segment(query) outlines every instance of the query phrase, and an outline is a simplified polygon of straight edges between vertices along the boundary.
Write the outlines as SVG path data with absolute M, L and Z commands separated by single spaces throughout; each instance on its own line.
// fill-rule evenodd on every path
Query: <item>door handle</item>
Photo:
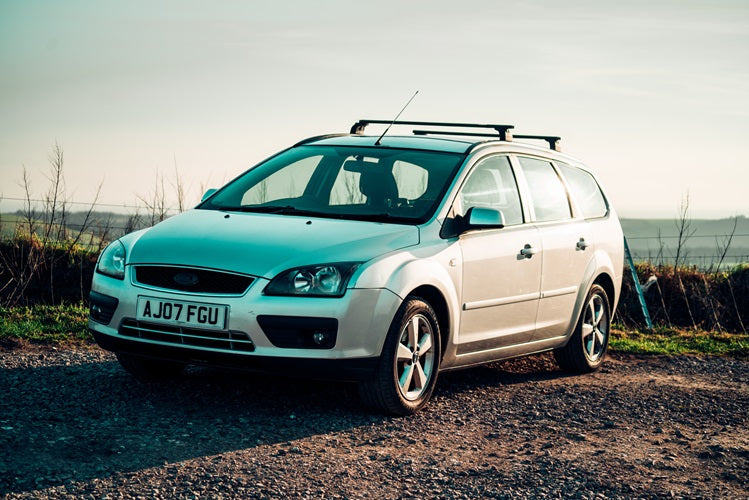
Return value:
M 585 240 L 585 239 L 581 237 L 577 243 L 576 245 L 576 249 L 579 250 L 583 250 L 583 251 L 589 246 Z
M 537 250 L 530 245 L 531 244 L 526 244 L 523 249 L 520 250 L 520 256 L 521 256 L 528 259 L 530 258 L 537 253 Z

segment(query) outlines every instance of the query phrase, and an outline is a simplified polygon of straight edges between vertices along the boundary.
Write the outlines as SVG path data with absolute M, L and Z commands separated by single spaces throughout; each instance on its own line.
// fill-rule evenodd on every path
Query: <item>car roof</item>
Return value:
M 465 154 L 475 145 L 475 141 L 416 136 L 384 136 L 377 145 L 378 136 L 346 135 L 325 136 L 318 138 L 312 138 L 299 144 L 312 145 L 341 146 L 379 147 L 426 150 Z
M 369 147 L 379 147 L 420 150 L 464 154 L 482 151 L 489 148 L 503 152 L 541 156 L 550 159 L 564 162 L 589 171 L 591 170 L 579 160 L 563 153 L 548 148 L 525 142 L 514 141 L 501 141 L 496 139 L 480 140 L 458 139 L 427 136 L 403 136 L 397 135 L 380 137 L 355 134 L 333 134 L 314 137 L 299 142 L 296 146 L 303 145 L 338 146 Z M 379 138 L 381 143 L 375 145 Z
M 299 142 L 294 146 L 309 145 L 369 147 L 375 148 L 381 147 L 464 154 L 491 152 L 500 152 L 535 155 L 554 161 L 566 162 L 588 171 L 589 169 L 577 159 L 561 153 L 559 136 L 518 134 L 513 132 L 514 126 L 503 124 L 411 121 L 361 119 L 354 123 L 349 133 L 331 134 L 313 137 Z M 412 130 L 413 135 L 387 134 L 392 125 L 420 128 Z M 364 135 L 365 128 L 371 124 L 388 125 L 382 135 Z M 547 142 L 548 147 L 540 147 L 535 144 L 527 144 L 526 140 Z

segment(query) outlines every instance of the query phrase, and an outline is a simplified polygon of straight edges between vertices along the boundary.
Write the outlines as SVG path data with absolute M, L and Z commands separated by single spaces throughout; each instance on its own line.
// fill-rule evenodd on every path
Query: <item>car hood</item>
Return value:
M 270 278 L 287 269 L 303 265 L 342 262 L 363 262 L 385 253 L 419 243 L 419 229 L 415 226 L 356 221 L 267 214 L 235 213 L 195 209 L 166 220 L 140 234 L 129 250 L 128 264 L 169 264 L 220 269 Z

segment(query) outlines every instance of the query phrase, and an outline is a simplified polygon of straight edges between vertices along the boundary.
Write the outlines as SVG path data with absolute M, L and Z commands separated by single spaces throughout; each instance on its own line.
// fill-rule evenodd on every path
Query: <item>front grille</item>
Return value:
M 193 268 L 170 266 L 135 266 L 135 282 L 141 284 L 164 289 L 198 293 L 242 295 L 253 282 L 252 277 L 224 272 Z
M 244 352 L 254 352 L 255 346 L 246 333 L 238 331 L 223 331 L 200 329 L 140 321 L 133 319 L 124 319 L 120 326 L 119 334 L 124 336 L 156 341 L 179 345 L 198 347 L 203 347 Z

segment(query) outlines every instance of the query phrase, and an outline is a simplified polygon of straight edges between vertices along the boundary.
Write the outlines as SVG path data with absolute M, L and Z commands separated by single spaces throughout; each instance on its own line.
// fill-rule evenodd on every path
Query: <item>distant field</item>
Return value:
M 15 227 L 20 219 L 20 217 L 14 214 L 0 214 L 0 238 L 6 239 L 10 238 L 14 235 Z
M 650 261 L 656 264 L 672 264 L 678 242 L 675 221 L 671 219 L 622 219 L 621 223 L 635 261 Z M 725 239 L 733 229 L 734 219 L 693 219 L 690 224 L 694 233 L 686 242 L 686 264 L 696 265 L 702 268 L 708 268 L 717 263 L 719 251 L 717 247 L 723 247 Z M 100 230 L 108 225 L 113 238 L 121 236 L 126 230 L 129 216 L 120 213 L 104 212 L 94 212 L 91 228 L 82 239 L 85 244 L 91 241 L 98 243 Z M 735 233 L 723 265 L 728 266 L 749 262 L 749 217 L 738 217 Z M 13 237 L 16 224 L 22 219 L 16 214 L 0 214 L 0 237 L 5 238 Z M 73 232 L 79 228 L 85 214 L 81 212 L 68 213 L 69 229 Z
M 101 233 L 107 225 L 108 218 L 108 214 L 95 214 L 87 228 L 80 236 L 79 243 L 84 246 L 98 247 L 101 237 Z M 18 214 L 0 214 L 0 239 L 12 239 L 16 232 L 16 228 L 20 225 L 22 229 L 25 229 L 26 219 Z M 86 213 L 73 213 L 68 216 L 69 224 L 66 225 L 69 237 L 75 237 L 79 233 L 81 225 Z M 116 224 L 110 220 L 109 224 L 111 228 L 110 234 L 120 236 L 122 235 L 122 230 L 117 227 L 112 227 Z M 35 220 L 36 232 L 37 236 L 42 236 L 42 220 Z
M 621 223 L 635 261 L 649 260 L 657 264 L 661 263 L 672 264 L 678 241 L 675 221 L 671 219 L 622 219 Z M 695 219 L 691 221 L 691 227 L 694 233 L 686 242 L 686 263 L 705 268 L 717 263 L 719 248 L 725 245 L 724 241 L 733 229 L 734 218 L 713 220 L 703 219 Z M 737 226 L 723 266 L 749 262 L 749 218 L 741 216 L 737 218 Z

